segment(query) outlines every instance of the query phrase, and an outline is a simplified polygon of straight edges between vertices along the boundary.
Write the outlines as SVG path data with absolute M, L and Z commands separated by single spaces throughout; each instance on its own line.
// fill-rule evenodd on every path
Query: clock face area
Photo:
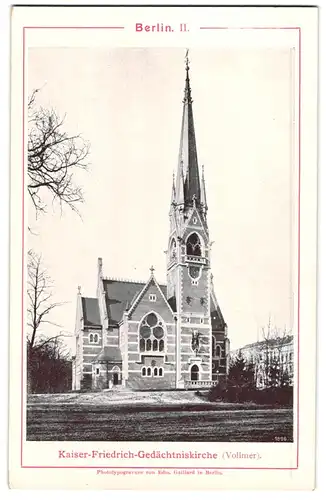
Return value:
M 201 271 L 200 267 L 196 266 L 189 266 L 189 274 L 192 279 L 199 279 Z

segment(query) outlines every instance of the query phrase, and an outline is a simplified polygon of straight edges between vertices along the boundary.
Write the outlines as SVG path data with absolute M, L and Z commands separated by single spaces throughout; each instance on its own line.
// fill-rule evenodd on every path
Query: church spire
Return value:
M 197 204 L 199 205 L 201 197 L 200 194 L 200 184 L 195 135 L 191 92 L 189 72 L 189 64 L 188 51 L 187 49 L 185 63 L 186 75 L 183 104 L 183 111 L 181 132 L 177 176 L 177 198 L 181 192 L 180 185 L 183 181 L 184 189 L 184 201 L 177 199 L 178 204 L 183 203 L 186 205 L 192 205 L 195 198 Z
M 173 173 L 172 193 L 171 194 L 171 205 L 176 203 L 176 197 L 175 180 L 175 176 Z

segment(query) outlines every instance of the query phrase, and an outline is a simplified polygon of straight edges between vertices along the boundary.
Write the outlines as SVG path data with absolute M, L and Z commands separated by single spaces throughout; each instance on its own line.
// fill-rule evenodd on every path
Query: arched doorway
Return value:
M 114 366 L 112 370 L 112 380 L 113 386 L 121 384 L 120 383 L 120 368 L 118 366 Z
M 198 364 L 197 366 L 196 364 L 191 367 L 191 380 L 194 381 L 199 380 L 199 369 Z

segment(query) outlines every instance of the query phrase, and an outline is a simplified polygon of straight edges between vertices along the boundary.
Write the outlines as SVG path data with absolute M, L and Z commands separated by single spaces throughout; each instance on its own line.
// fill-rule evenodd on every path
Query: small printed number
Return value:
M 288 439 L 284 436 L 276 436 L 275 439 L 275 441 L 280 442 L 286 442 L 287 440 Z

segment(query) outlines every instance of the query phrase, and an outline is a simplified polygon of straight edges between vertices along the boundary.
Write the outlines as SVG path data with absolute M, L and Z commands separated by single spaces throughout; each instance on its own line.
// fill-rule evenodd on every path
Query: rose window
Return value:
M 153 352 L 157 351 L 162 352 L 164 351 L 164 333 L 163 322 L 153 313 L 149 313 L 143 320 L 141 324 L 139 332 L 140 336 L 139 341 L 139 346 L 140 352 Z

